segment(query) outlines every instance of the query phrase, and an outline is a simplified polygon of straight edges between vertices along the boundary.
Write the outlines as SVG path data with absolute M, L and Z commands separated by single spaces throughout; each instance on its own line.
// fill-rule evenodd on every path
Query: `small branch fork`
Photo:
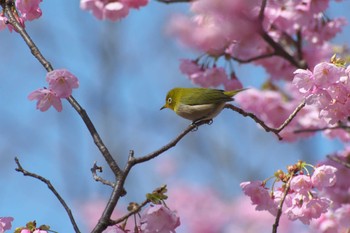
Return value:
M 279 140 L 282 140 L 283 138 L 279 133 L 292 121 L 297 114 L 305 105 L 305 101 L 302 101 L 296 108 L 290 116 L 286 119 L 282 125 L 277 128 L 272 128 L 268 126 L 260 119 L 255 115 L 252 113 L 247 112 L 242 109 L 231 104 L 227 104 L 223 107 L 226 108 L 228 108 L 232 110 L 237 112 L 245 117 L 249 117 L 251 118 L 257 123 L 267 132 L 272 132 L 277 136 Z
M 76 223 L 71 210 L 68 206 L 64 200 L 57 191 L 54 187 L 49 180 L 41 176 L 23 169 L 22 165 L 20 163 L 18 158 L 16 157 L 15 156 L 15 161 L 17 165 L 16 171 L 21 173 L 25 176 L 29 176 L 39 180 L 46 184 L 51 191 L 56 197 L 59 201 L 66 211 L 72 224 L 75 231 L 75 232 L 80 233 L 80 231 Z

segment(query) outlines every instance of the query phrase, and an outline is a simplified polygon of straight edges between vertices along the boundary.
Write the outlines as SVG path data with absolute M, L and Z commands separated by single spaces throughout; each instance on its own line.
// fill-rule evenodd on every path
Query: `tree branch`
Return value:
M 279 140 L 282 140 L 284 138 L 278 134 L 293 120 L 293 119 L 297 114 L 305 105 L 305 101 L 302 101 L 296 108 L 290 116 L 286 119 L 282 125 L 277 128 L 273 128 L 266 125 L 262 120 L 258 118 L 255 114 L 247 112 L 242 109 L 231 104 L 227 104 L 223 107 L 226 108 L 228 108 L 232 110 L 237 112 L 245 117 L 249 117 L 251 118 L 257 123 L 267 132 L 272 132 L 277 136 Z
M 107 148 L 104 144 L 98 133 L 85 110 L 84 110 L 74 98 L 75 97 L 71 96 L 66 99 L 78 113 L 81 117 L 88 129 L 95 143 L 116 177 L 120 176 L 122 172 L 118 165 L 111 155 Z M 30 37 L 26 31 L 19 23 L 16 19 L 11 9 L 12 5 L 12 0 L 6 0 L 3 7 L 6 14 L 8 18 L 8 23 L 10 23 L 21 36 L 30 49 L 35 58 L 41 63 L 48 73 L 54 69 L 49 62 L 45 58 Z
M 240 63 L 248 63 L 258 60 L 270 57 L 277 55 L 277 53 L 275 52 L 272 53 L 264 54 L 254 57 L 246 59 L 241 59 L 236 57 L 230 56 L 231 59 Z
M 342 129 L 347 130 L 345 129 L 350 129 L 350 126 L 342 125 L 338 125 L 336 126 L 331 126 L 319 128 L 307 129 L 305 129 L 295 130 L 294 133 L 300 133 L 311 132 L 315 132 L 327 130 Z
M 98 182 L 102 182 L 100 183 L 113 187 L 111 188 L 115 187 L 115 183 L 112 182 L 104 179 L 101 177 L 97 175 L 97 171 L 102 172 L 102 168 L 101 166 L 97 166 L 97 162 L 95 160 L 93 167 L 92 166 L 91 170 L 93 177 L 93 179 Z
M 327 158 L 336 162 L 350 169 L 350 163 L 348 163 L 339 159 L 338 157 L 334 156 L 327 155 Z
M 122 217 L 115 220 L 111 220 L 110 222 L 113 226 L 114 225 L 118 224 L 124 221 L 130 217 L 131 216 L 139 212 L 143 207 L 149 203 L 150 203 L 150 200 L 146 199 L 146 200 L 142 202 L 139 206 L 131 211 L 127 214 Z
M 283 193 L 282 199 L 281 200 L 278 206 L 275 222 L 273 225 L 272 233 L 277 233 L 277 230 L 279 223 L 280 218 L 282 214 L 282 210 L 283 204 L 288 193 L 290 189 L 290 185 L 291 181 L 294 176 L 294 172 L 292 172 L 288 181 L 286 184 L 285 189 Z
M 39 180 L 46 184 L 51 191 L 56 197 L 59 201 L 66 211 L 72 224 L 74 229 L 76 233 L 80 233 L 80 231 L 77 225 L 73 216 L 72 212 L 64 200 L 57 191 L 51 183 L 50 181 L 43 177 L 34 173 L 29 172 L 22 167 L 17 157 L 15 157 L 15 161 L 17 165 L 17 168 L 15 169 L 17 172 L 21 172 L 24 176 L 29 176 Z

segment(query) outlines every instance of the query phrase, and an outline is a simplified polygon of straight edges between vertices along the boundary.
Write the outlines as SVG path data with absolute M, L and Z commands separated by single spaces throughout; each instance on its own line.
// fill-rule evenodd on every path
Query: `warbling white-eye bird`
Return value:
M 233 96 L 246 89 L 241 89 L 230 91 L 225 91 L 216 89 L 202 88 L 174 88 L 167 93 L 165 105 L 161 109 L 168 108 L 174 111 L 178 115 L 184 118 L 192 121 L 192 125 L 200 121 L 206 120 L 210 121 L 211 120 L 220 113 L 223 108 L 225 103 L 233 100 Z

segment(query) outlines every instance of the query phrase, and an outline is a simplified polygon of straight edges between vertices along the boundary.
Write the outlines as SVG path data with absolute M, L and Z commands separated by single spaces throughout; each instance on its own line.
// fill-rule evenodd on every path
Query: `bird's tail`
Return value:
M 229 91 L 225 91 L 224 94 L 228 96 L 232 97 L 239 93 L 239 92 L 244 91 L 250 88 L 242 88 L 244 89 L 240 89 Z

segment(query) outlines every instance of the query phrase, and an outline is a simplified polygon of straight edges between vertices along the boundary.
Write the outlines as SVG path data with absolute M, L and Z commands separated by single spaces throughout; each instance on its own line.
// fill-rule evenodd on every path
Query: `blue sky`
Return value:
M 98 21 L 89 13 L 80 10 L 78 1 L 61 0 L 57 1 L 46 1 L 42 3 L 43 16 L 38 20 L 27 24 L 27 30 L 43 54 L 55 68 L 67 68 L 80 79 L 80 89 L 74 90 L 73 95 L 87 111 L 106 144 L 119 163 L 124 164 L 130 149 L 135 150 L 135 155 L 140 156 L 158 149 L 182 131 L 190 123 L 167 110 L 159 111 L 167 91 L 175 86 L 194 86 L 178 70 L 179 59 L 196 57 L 195 51 L 188 51 L 177 44 L 175 40 L 165 35 L 166 23 L 170 15 L 176 12 L 186 12 L 186 4 L 164 5 L 153 1 L 146 7 L 132 12 L 126 19 L 116 23 Z M 0 125 L 0 178 L 4 188 L 0 195 L 0 216 L 15 216 L 14 227 L 35 219 L 40 224 L 46 223 L 59 232 L 73 232 L 63 209 L 43 183 L 15 172 L 14 156 L 18 156 L 24 168 L 50 179 L 75 212 L 79 203 L 87 202 L 100 198 L 108 198 L 110 190 L 92 180 L 90 170 L 94 160 L 106 167 L 87 130 L 79 117 L 67 102 L 63 103 L 64 112 L 58 113 L 53 109 L 43 113 L 35 109 L 35 102 L 31 102 L 26 98 L 30 92 L 45 85 L 45 71 L 30 53 L 21 38 L 15 33 L 1 31 L 0 48 L 2 68 L 0 74 L 2 81 L 0 88 L 0 104 L 1 108 Z M 170 183 L 176 180 L 184 180 L 199 186 L 203 185 L 225 190 L 225 195 L 233 196 L 240 194 L 239 183 L 252 178 L 263 179 L 271 175 L 274 171 L 300 159 L 307 159 L 311 163 L 322 159 L 326 154 L 342 147 L 340 143 L 324 139 L 321 135 L 291 144 L 279 143 L 275 136 L 258 129 L 253 121 L 226 110 L 209 126 L 204 126 L 181 141 L 178 146 L 156 159 L 134 168 L 126 184 L 129 194 L 122 202 L 142 201 L 145 193 L 165 183 Z M 247 77 L 242 81 L 248 86 L 258 86 L 266 76 L 262 69 L 252 66 L 237 66 L 239 77 Z M 174 157 L 179 165 L 179 172 L 170 178 L 162 179 L 154 175 L 154 169 L 162 163 L 167 156 Z M 335 5 L 329 15 L 346 15 L 350 2 Z M 348 40 L 349 28 L 336 41 L 342 43 Z M 224 175 L 213 175 L 218 168 L 222 169 Z M 111 177 L 111 173 L 105 168 L 104 177 Z M 76 217 L 81 225 L 81 217 Z M 82 225 L 82 232 L 87 231 Z

